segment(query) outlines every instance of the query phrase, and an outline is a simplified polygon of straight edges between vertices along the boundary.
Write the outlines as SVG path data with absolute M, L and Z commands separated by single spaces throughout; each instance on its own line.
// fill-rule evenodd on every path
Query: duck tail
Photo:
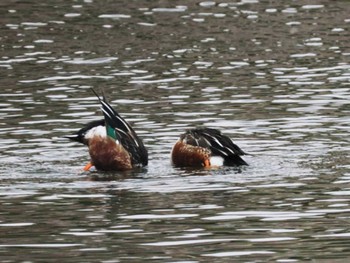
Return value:
M 115 111 L 109 103 L 108 103 L 103 91 L 102 92 L 103 95 L 102 100 L 100 97 L 96 92 L 95 90 L 91 88 L 91 89 L 98 99 L 101 104 L 101 109 L 103 113 L 105 120 L 106 123 L 107 135 L 111 137 L 116 140 L 118 139 L 116 131 L 126 134 L 126 133 L 130 133 L 133 134 L 134 132 L 127 122 Z

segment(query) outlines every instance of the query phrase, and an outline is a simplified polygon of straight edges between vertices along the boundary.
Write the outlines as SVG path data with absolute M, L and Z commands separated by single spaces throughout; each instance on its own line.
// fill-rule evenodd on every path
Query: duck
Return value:
M 221 131 L 211 128 L 198 128 L 190 129 L 183 133 L 173 147 L 171 154 L 171 158 L 172 164 L 176 167 L 203 167 L 208 168 L 226 166 L 237 166 L 248 165 L 246 161 L 242 159 L 242 156 L 247 154 L 227 136 L 221 133 Z
M 101 105 L 101 109 L 105 119 L 95 120 L 88 123 L 74 134 L 65 136 L 67 138 L 73 141 L 81 143 L 89 147 L 88 148 L 91 160 L 83 169 L 85 171 L 89 171 L 93 166 L 99 171 L 124 171 L 139 167 L 147 166 L 148 162 L 148 152 L 142 141 L 133 129 L 125 119 L 121 117 L 119 113 L 109 104 L 104 95 L 101 99 L 94 89 L 91 89 L 98 99 Z

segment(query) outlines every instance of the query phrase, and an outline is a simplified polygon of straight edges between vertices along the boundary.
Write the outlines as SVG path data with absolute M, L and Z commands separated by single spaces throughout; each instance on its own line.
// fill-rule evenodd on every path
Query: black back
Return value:
M 193 146 L 198 146 L 209 149 L 212 153 L 212 155 L 220 156 L 224 158 L 224 164 L 229 166 L 242 165 L 248 165 L 240 156 L 247 154 L 235 144 L 234 144 L 230 138 L 222 134 L 219 130 L 215 129 L 207 128 L 195 128 L 197 129 L 192 129 L 181 135 L 180 139 Z

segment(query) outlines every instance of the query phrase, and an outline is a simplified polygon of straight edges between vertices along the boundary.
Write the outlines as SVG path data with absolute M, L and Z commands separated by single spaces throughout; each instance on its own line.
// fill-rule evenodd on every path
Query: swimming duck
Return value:
M 180 136 L 179 140 L 175 144 L 172 150 L 171 157 L 173 165 L 179 167 L 216 167 L 225 165 L 230 166 L 248 165 L 240 156 L 247 154 L 235 144 L 234 144 L 230 138 L 222 134 L 219 130 L 210 128 L 197 128 L 188 130 Z
M 137 135 L 130 125 L 115 111 L 107 101 L 104 95 L 102 100 L 92 88 L 92 90 L 101 104 L 101 108 L 105 119 L 90 122 L 84 127 L 74 134 L 66 136 L 68 139 L 82 143 L 88 146 L 91 160 L 83 169 L 87 172 L 93 165 L 97 170 L 106 171 L 122 171 L 144 166 L 148 165 L 148 153 L 142 141 Z

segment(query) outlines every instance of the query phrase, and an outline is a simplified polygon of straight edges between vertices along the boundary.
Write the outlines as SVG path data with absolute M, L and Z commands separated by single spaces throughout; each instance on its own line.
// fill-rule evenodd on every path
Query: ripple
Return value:
M 1 186 L 0 191 L 0 197 L 11 198 L 21 198 L 27 196 L 39 195 L 40 193 L 39 191 L 33 190 L 16 189 L 12 188 L 13 189 L 2 188 Z
M 213 253 L 203 254 L 203 256 L 214 257 L 234 257 L 241 256 L 258 255 L 266 255 L 273 254 L 276 252 L 268 251 L 231 251 L 229 252 L 221 252 Z
M 31 226 L 35 224 L 33 223 L 0 223 L 0 227 L 20 227 Z
M 296 240 L 298 238 L 288 237 L 276 237 L 272 238 L 273 237 L 269 238 L 255 238 L 247 239 L 247 241 L 255 243 L 264 242 L 280 242 Z
M 129 233 L 143 232 L 143 230 L 141 229 L 108 229 L 104 230 L 100 230 L 96 231 L 96 233 L 100 233 L 104 234 L 105 233 L 109 234 L 112 233 L 116 234 Z
M 83 237 L 96 236 L 103 235 L 103 233 L 99 233 L 83 232 L 63 232 L 60 234 L 67 235 L 78 236 Z
M 299 58 L 312 57 L 316 57 L 316 54 L 314 53 L 305 53 L 303 54 L 293 54 L 289 56 L 292 58 Z
M 284 10 L 283 8 L 282 13 L 291 14 L 297 13 L 297 9 L 295 8 L 287 8 L 285 9 Z
M 346 238 L 350 237 L 350 233 L 336 233 L 335 234 L 331 234 L 317 235 L 312 236 L 316 238 L 331 237 L 342 237 Z
M 82 16 L 81 15 L 81 13 L 66 13 L 65 15 L 64 13 L 64 17 L 73 18 Z
M 317 9 L 324 8 L 324 5 L 304 5 L 300 8 L 305 9 L 310 9 L 308 10 L 313 9 Z
M 40 244 L 0 244 L 0 248 L 63 248 L 72 247 L 83 246 L 83 244 L 76 243 L 76 244 L 57 243 L 52 243 L 50 244 L 44 243 Z
M 22 22 L 21 25 L 26 26 L 36 27 L 45 26 L 47 25 L 47 23 L 39 22 Z
M 57 76 L 42 78 L 35 80 L 23 80 L 18 82 L 23 83 L 29 83 L 42 82 L 53 81 L 64 80 L 83 79 L 95 79 L 93 78 L 100 79 L 112 79 L 113 77 L 114 76 L 110 76 L 92 75 L 73 75 L 69 76 Z
M 211 7 L 216 5 L 216 2 L 212 1 L 202 1 L 204 2 L 200 2 L 199 5 L 205 7 Z
M 350 190 L 336 190 L 338 191 L 326 192 L 326 194 L 337 196 L 339 195 L 343 195 L 347 196 L 345 195 L 350 195 Z
M 57 194 L 59 195 L 54 195 L 50 197 L 45 197 L 46 200 L 51 200 L 60 199 L 65 198 L 63 199 L 69 198 L 73 198 L 71 199 L 78 198 L 76 199 L 89 198 L 107 198 L 108 196 L 109 195 L 101 194 L 86 194 L 82 195 L 74 194 Z
M 237 211 L 235 212 L 225 212 L 221 213 L 217 216 L 205 217 L 204 220 L 212 220 L 216 221 L 223 220 L 235 220 L 245 218 L 249 218 L 253 217 L 261 218 L 262 221 L 279 221 L 294 220 L 304 218 L 313 217 L 323 215 L 326 213 L 323 211 L 316 211 L 310 212 L 308 211 L 303 213 L 301 212 L 296 212 L 292 211 L 288 212 L 280 211 Z
M 147 243 L 143 243 L 140 245 L 151 246 L 156 246 L 160 247 L 167 246 L 165 247 L 171 246 L 175 246 L 194 245 L 198 244 L 217 243 L 222 243 L 235 241 L 235 239 L 202 239 L 198 240 L 188 240 L 170 241 L 159 242 Z
M 153 8 L 152 11 L 155 12 L 171 12 L 169 13 L 176 12 L 184 12 L 188 9 L 187 6 L 177 6 L 174 8 Z
M 137 220 L 150 219 L 175 219 L 182 218 L 196 217 L 199 215 L 197 214 L 168 214 L 164 215 L 146 214 L 141 214 L 139 215 L 135 215 L 121 216 L 118 218 L 127 219 Z
M 17 63 L 24 62 L 33 61 L 36 59 L 32 58 L 17 58 L 15 59 L 1 60 L 0 63 L 6 64 Z
M 102 14 L 97 17 L 102 18 L 116 19 L 120 19 L 131 18 L 131 16 L 130 15 L 120 14 Z
M 109 63 L 113 61 L 118 60 L 118 58 L 116 57 L 101 57 L 103 58 L 86 59 L 80 58 L 76 58 L 72 60 L 63 61 L 66 63 L 70 64 L 83 65 L 87 65 L 102 64 Z

